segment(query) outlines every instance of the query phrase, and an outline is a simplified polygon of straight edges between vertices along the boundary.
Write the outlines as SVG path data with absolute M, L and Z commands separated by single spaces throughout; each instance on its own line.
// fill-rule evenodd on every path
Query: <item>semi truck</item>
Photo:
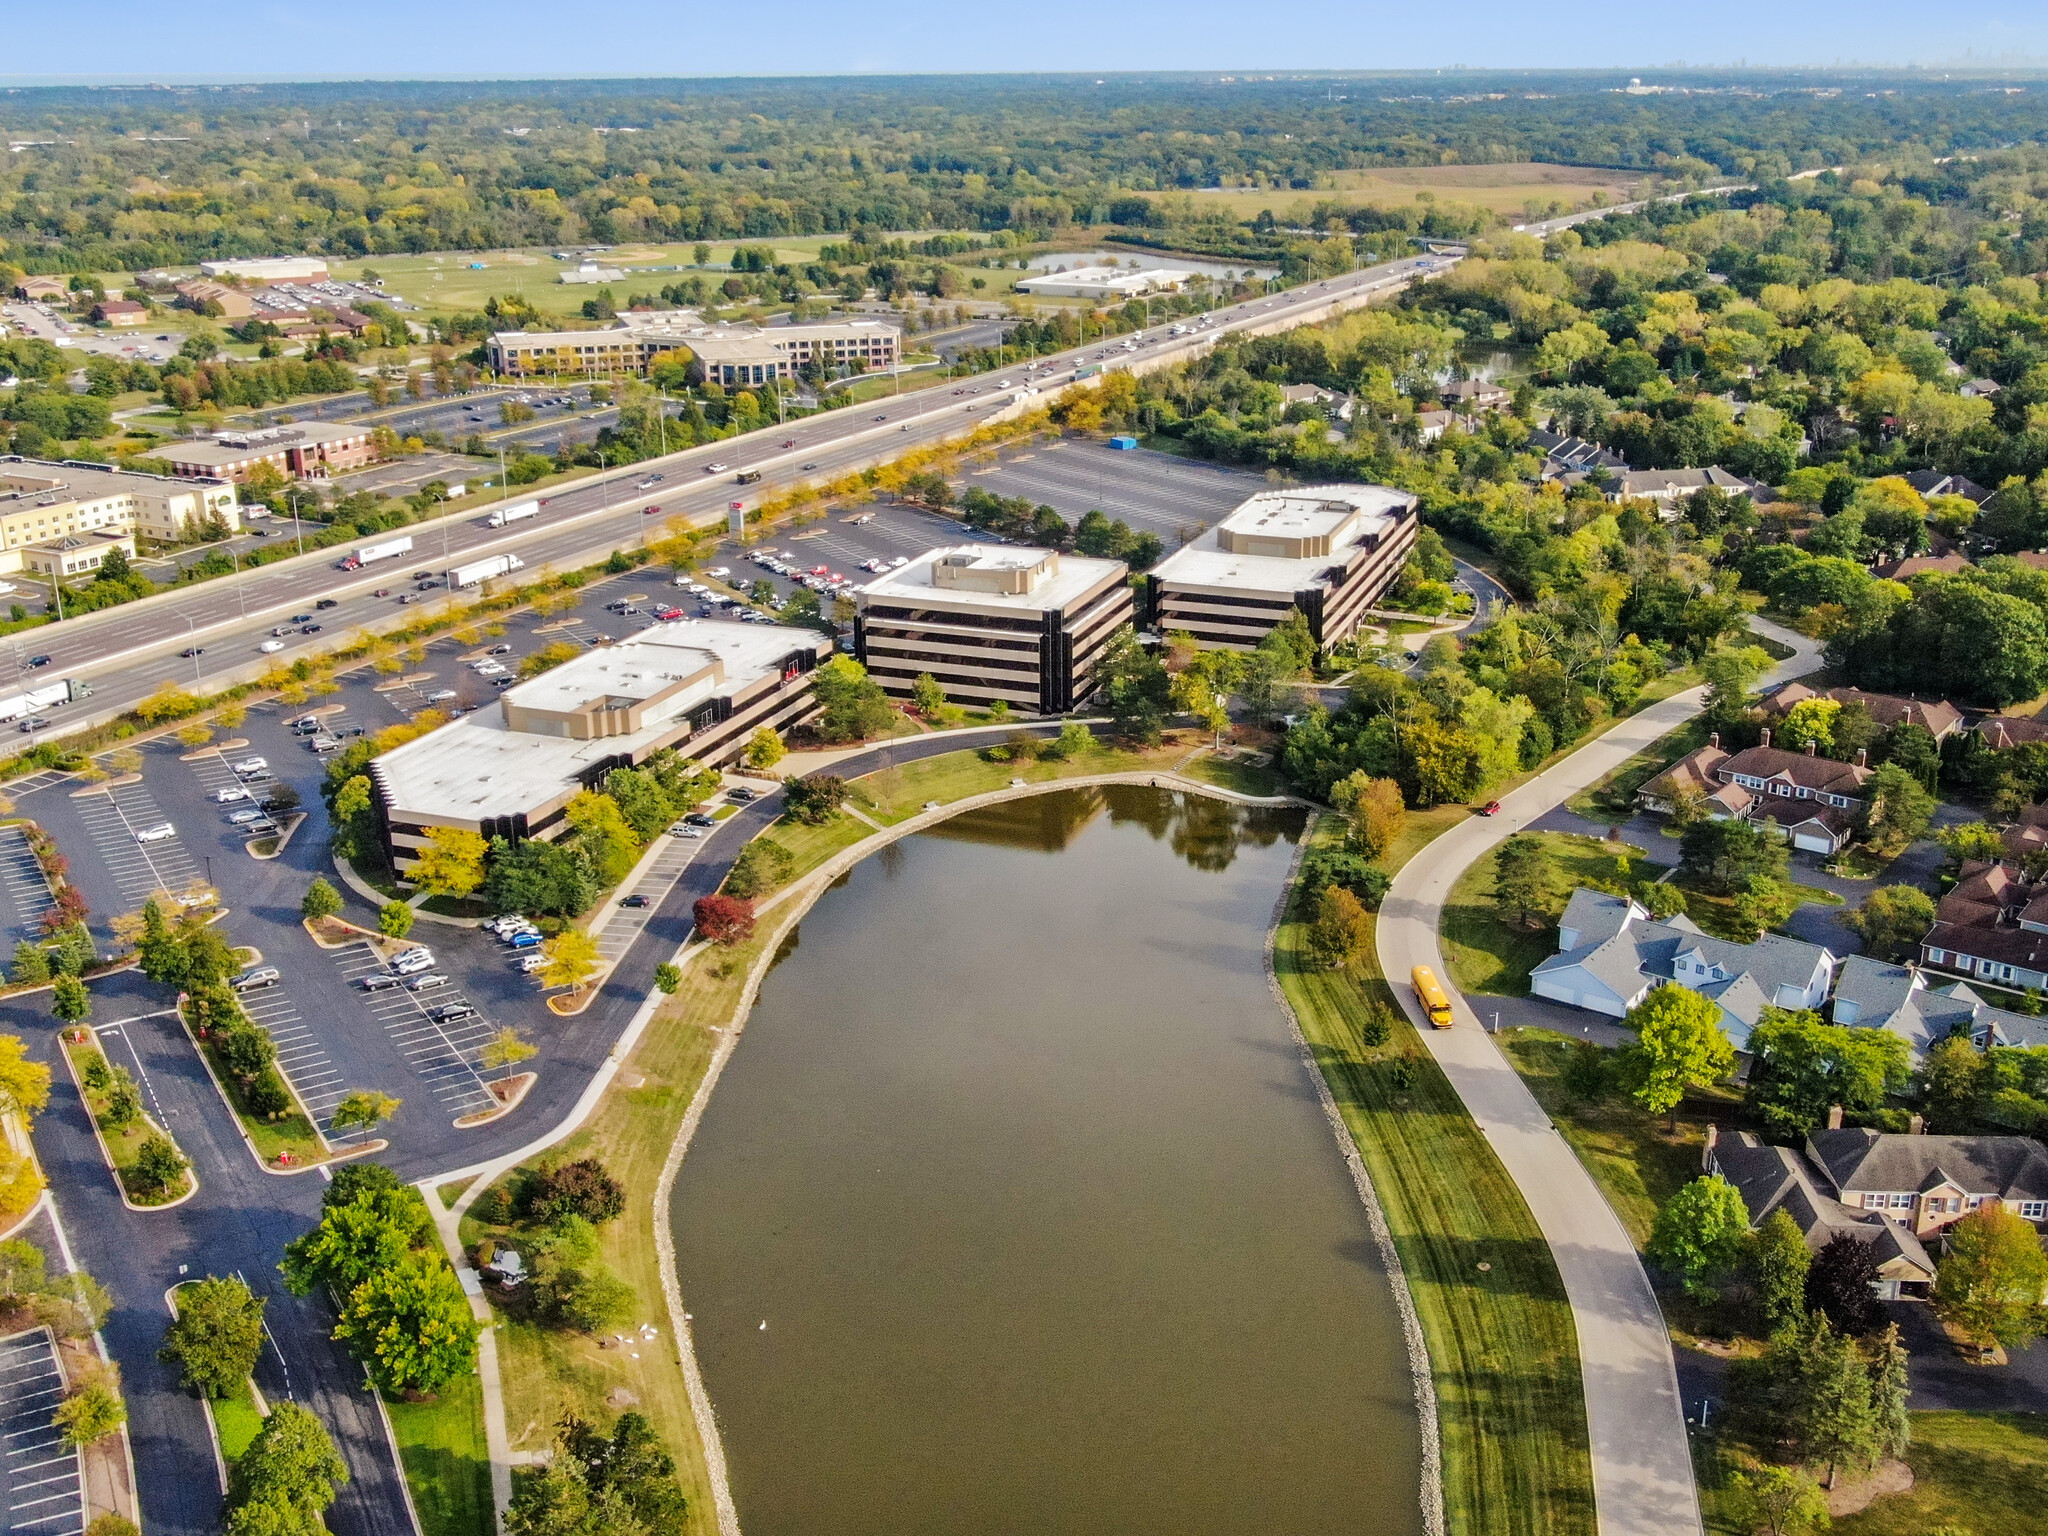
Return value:
M 411 551 L 414 546 L 414 539 L 409 535 L 357 547 L 336 565 L 342 571 L 354 571 L 374 561 Z
M 65 679 L 0 698 L 0 722 L 9 722 L 26 717 L 44 709 L 58 706 L 90 696 L 93 691 L 89 684 L 79 679 Z
M 530 499 L 503 506 L 493 510 L 486 520 L 487 526 L 495 528 L 506 526 L 514 522 L 538 515 L 542 504 L 537 500 Z
M 459 590 L 524 568 L 524 562 L 514 555 L 502 554 L 489 557 L 454 568 L 445 573 L 445 580 L 449 590 Z

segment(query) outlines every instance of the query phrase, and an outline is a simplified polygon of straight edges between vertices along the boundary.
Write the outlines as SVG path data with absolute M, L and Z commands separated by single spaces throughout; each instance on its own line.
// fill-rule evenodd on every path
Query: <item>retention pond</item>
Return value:
M 1301 816 L 1138 788 L 1065 790 L 965 814 L 870 857 L 815 905 L 769 978 L 679 1172 L 672 1211 L 682 1286 L 746 1536 L 1223 1536 L 1418 1533 L 1419 1424 L 1395 1300 L 1360 1202 L 1264 971 L 1263 942 L 1301 830 Z

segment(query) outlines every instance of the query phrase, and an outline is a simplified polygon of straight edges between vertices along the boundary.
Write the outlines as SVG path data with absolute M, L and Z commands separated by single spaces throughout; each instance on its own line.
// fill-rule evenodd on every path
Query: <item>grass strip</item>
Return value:
M 140 1148 L 152 1134 L 161 1134 L 177 1143 L 144 1112 L 138 1114 L 124 1126 L 118 1126 L 108 1118 L 109 1093 L 89 1087 L 83 1074 L 88 1060 L 105 1059 L 96 1038 L 88 1028 L 84 1042 L 74 1043 L 72 1029 L 65 1029 L 60 1037 L 67 1061 L 127 1200 L 135 1206 L 162 1206 L 180 1198 L 192 1189 L 194 1176 L 189 1166 L 181 1173 L 175 1185 L 167 1190 L 140 1185 L 134 1172 Z
M 216 1434 L 223 1458 L 232 1464 L 246 1451 L 261 1429 L 264 1416 L 258 1411 L 249 1385 L 245 1380 L 234 1395 L 227 1398 L 209 1400 Z
M 479 1376 L 470 1373 L 449 1381 L 432 1400 L 413 1402 L 387 1398 L 386 1405 L 423 1536 L 491 1536 L 495 1525 Z
M 1591 1466 L 1575 1330 L 1556 1263 L 1520 1194 L 1377 973 L 1354 976 L 1313 969 L 1305 958 L 1306 923 L 1299 894 L 1291 897 L 1274 945 L 1274 969 L 1373 1182 L 1396 1246 L 1426 1339 L 1439 1402 L 1448 1528 L 1459 1536 L 1548 1536 L 1595 1531 Z M 1414 816 L 1388 857 L 1393 868 L 1448 825 L 1443 816 Z M 1310 835 L 1319 844 L 1342 836 L 1334 818 L 1323 818 Z M 1367 1024 L 1384 1020 L 1391 1034 L 1380 1048 L 1365 1044 Z
M 202 1038 L 181 1004 L 180 1015 L 240 1125 L 265 1163 L 274 1165 L 283 1153 L 289 1152 L 295 1165 L 319 1162 L 327 1155 L 306 1115 L 297 1106 L 273 1119 L 256 1113 L 247 1105 L 240 1082 L 220 1059 L 210 1038 Z M 292 1090 L 295 1107 L 297 1102 L 296 1090 Z

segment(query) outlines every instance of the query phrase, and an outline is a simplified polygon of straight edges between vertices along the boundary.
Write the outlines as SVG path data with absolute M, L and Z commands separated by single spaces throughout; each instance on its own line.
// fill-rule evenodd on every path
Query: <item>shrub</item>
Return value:
M 785 810 L 793 819 L 808 824 L 822 824 L 836 812 L 847 797 L 847 785 L 843 778 L 827 774 L 814 774 L 790 782 L 785 789 Z
M 310 921 L 338 914 L 342 908 L 342 900 L 334 886 L 324 878 L 316 876 L 309 887 L 302 901 L 302 916 Z
M 576 1215 L 596 1226 L 616 1218 L 624 1209 L 624 1189 L 597 1158 L 584 1158 L 537 1174 L 529 1186 L 528 1209 L 533 1220 L 551 1224 L 566 1215 Z
M 710 941 L 725 947 L 734 947 L 750 938 L 754 932 L 755 917 L 752 901 L 724 895 L 711 895 L 697 899 L 693 906 L 693 921 L 697 931 Z
M 274 1118 L 287 1112 L 293 1107 L 289 1090 L 274 1068 L 267 1068 L 244 1089 L 244 1102 L 251 1113 L 268 1118 Z
M 768 894 L 787 882 L 795 872 L 795 858 L 786 848 L 771 839 L 757 838 L 742 849 L 727 877 L 725 889 L 732 896 L 749 899 Z

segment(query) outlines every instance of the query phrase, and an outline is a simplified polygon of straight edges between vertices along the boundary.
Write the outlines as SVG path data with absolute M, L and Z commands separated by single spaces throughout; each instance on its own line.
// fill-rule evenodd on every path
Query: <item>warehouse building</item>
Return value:
M 68 574 L 95 569 L 115 542 L 132 555 L 136 536 L 158 543 L 178 543 L 191 536 L 214 515 L 232 532 L 241 527 L 233 486 L 221 479 L 179 479 L 76 463 L 57 463 L 10 456 L 0 459 L 0 573 L 62 569 Z
M 634 766 L 669 746 L 714 767 L 736 759 L 751 734 L 762 725 L 784 732 L 816 713 L 811 674 L 832 652 L 832 641 L 808 629 L 715 621 L 683 621 L 662 624 L 596 649 L 506 691 L 497 702 L 374 759 L 369 771 L 392 865 L 403 874 L 434 827 L 455 827 L 513 841 L 560 836 L 568 803 L 586 788 L 598 788 L 613 769 Z
M 223 431 L 210 438 L 166 443 L 157 454 L 171 464 L 175 475 L 243 482 L 261 465 L 268 465 L 291 479 L 323 479 L 369 465 L 376 458 L 371 429 L 305 422 L 253 431 Z
M 655 359 L 665 352 L 687 350 L 693 358 L 692 373 L 697 380 L 738 388 L 791 377 L 814 360 L 829 369 L 863 372 L 894 367 L 900 358 L 900 331 L 882 321 L 864 320 L 766 327 L 704 325 L 686 310 L 626 322 L 605 329 L 547 332 L 499 332 L 489 340 L 490 366 L 503 377 L 517 378 L 535 375 L 644 376 Z
M 329 276 L 325 258 L 309 257 L 282 257 L 284 258 L 232 259 L 200 262 L 200 271 L 204 277 L 235 280 L 248 285 L 262 285 L 285 282 L 324 281 Z
M 1031 548 L 973 544 L 935 549 L 876 579 L 859 594 L 855 628 L 856 656 L 887 694 L 908 698 L 918 675 L 930 673 L 952 702 L 985 707 L 1000 699 L 1021 712 L 1050 716 L 1070 710 L 1094 689 L 1094 669 L 1111 634 L 1133 619 L 1133 600 L 1125 563 Z
M 1186 632 L 1203 644 L 1252 649 L 1293 610 L 1301 611 L 1321 647 L 1332 647 L 1356 632 L 1366 612 L 1397 579 L 1418 533 L 1418 500 L 1413 494 L 1378 485 L 1327 485 L 1258 493 L 1160 564 L 1146 578 L 1146 617 L 1161 634 Z
M 1175 269 L 1125 269 L 1105 264 L 1048 273 L 1018 280 L 1014 286 L 1018 291 L 1041 297 L 1070 297 L 1120 301 L 1162 293 L 1177 292 L 1198 277 L 1194 271 Z

